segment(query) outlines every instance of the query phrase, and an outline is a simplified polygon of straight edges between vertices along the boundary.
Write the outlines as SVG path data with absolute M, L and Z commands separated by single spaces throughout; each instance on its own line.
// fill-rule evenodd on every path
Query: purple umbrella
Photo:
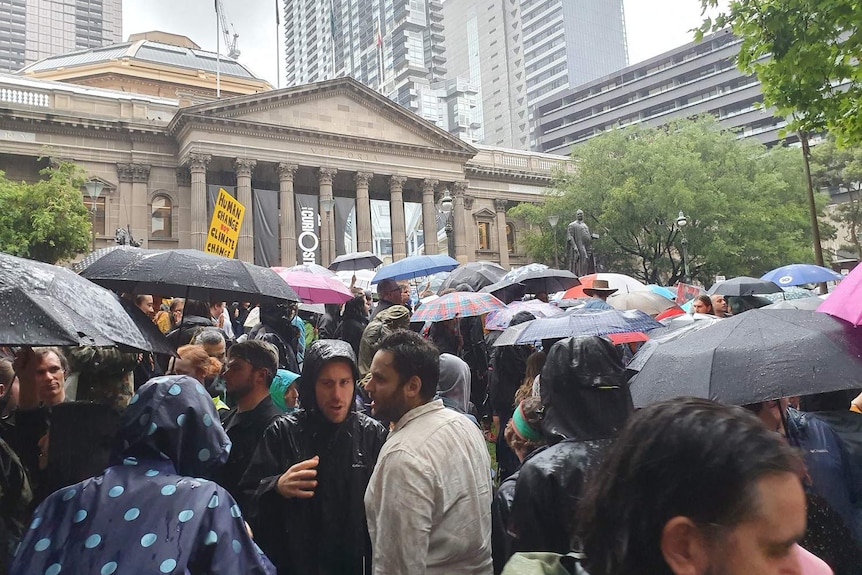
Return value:
M 829 296 L 817 310 L 847 321 L 855 326 L 862 325 L 862 265 L 857 265 L 838 285 L 829 295 Z
M 352 299 L 353 295 L 347 287 L 336 277 L 331 277 L 320 274 L 308 273 L 301 271 L 291 271 L 285 268 L 276 267 L 272 269 L 298 294 L 304 304 L 342 304 Z

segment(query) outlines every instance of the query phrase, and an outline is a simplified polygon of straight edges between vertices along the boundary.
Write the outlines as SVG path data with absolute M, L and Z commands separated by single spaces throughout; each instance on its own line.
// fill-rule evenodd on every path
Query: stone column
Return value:
M 403 195 L 403 186 L 407 179 L 403 176 L 394 175 L 390 177 L 390 213 L 391 223 L 392 253 L 393 261 L 397 261 L 407 256 L 406 236 L 406 228 Z
M 498 238 L 500 266 L 508 270 L 510 266 L 509 259 L 508 246 L 506 230 L 506 213 L 508 201 L 504 199 L 495 199 L 494 202 L 496 210 L 496 223 Z
M 134 163 L 117 163 L 118 179 L 120 183 L 121 213 L 121 226 L 123 216 L 129 219 L 125 223 L 131 232 L 132 239 L 140 243 L 141 247 L 146 248 L 150 229 L 150 214 L 148 192 L 148 182 L 151 169 L 150 165 Z
M 472 213 L 474 203 L 476 198 L 474 196 L 464 195 L 465 215 L 465 230 L 467 261 L 476 261 L 476 253 L 478 249 L 478 230 L 477 223 Z
M 236 158 L 234 163 L 237 183 L 237 199 L 245 208 L 244 215 L 237 246 L 237 258 L 248 263 L 254 263 L 254 231 L 252 186 L 251 179 L 253 170 L 256 165 L 256 160 Z
M 372 246 L 373 240 L 372 236 L 371 215 L 369 188 L 370 181 L 373 177 L 373 173 L 369 172 L 357 172 L 354 177 L 356 188 L 356 208 L 355 212 L 357 231 L 357 251 L 373 251 Z
M 281 266 L 290 267 L 297 264 L 297 247 L 294 192 L 294 176 L 299 166 L 286 163 L 279 163 L 276 168 L 279 177 L 280 197 L 280 256 Z
M 434 199 L 435 189 L 439 182 L 435 179 L 424 179 L 422 182 L 422 209 L 424 244 L 424 253 L 427 255 L 433 255 L 438 254 L 439 250 L 437 234 L 437 210 Z
M 454 234 L 456 258 L 460 263 L 467 263 L 468 259 L 467 249 L 466 245 L 467 241 L 466 233 L 467 225 L 466 218 L 465 201 L 464 196 L 469 183 L 468 181 L 457 181 L 453 183 L 454 201 L 453 216 L 454 220 Z
M 207 166 L 211 159 L 211 154 L 190 153 L 189 158 L 189 169 L 191 180 L 191 248 L 203 251 L 206 244 L 208 221 L 206 193 L 206 176 Z
M 322 222 L 320 235 L 321 249 L 321 265 L 328 266 L 335 257 L 336 252 L 335 247 L 335 240 L 333 220 L 333 214 L 334 206 L 329 206 L 329 212 L 325 208 L 325 203 L 333 199 L 333 188 L 332 184 L 333 178 L 337 172 L 336 168 L 326 167 L 319 167 L 318 172 L 319 181 L 320 217 Z

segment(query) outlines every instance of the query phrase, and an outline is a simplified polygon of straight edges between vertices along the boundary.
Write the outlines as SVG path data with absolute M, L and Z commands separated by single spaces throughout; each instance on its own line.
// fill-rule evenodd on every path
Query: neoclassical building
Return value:
M 51 159 L 76 162 L 102 190 L 95 200 L 82 190 L 85 204 L 92 208 L 97 247 L 113 245 L 116 228 L 126 228 L 148 248 L 204 248 L 216 193 L 222 187 L 247 208 L 237 247 L 237 258 L 266 265 L 290 265 L 307 260 L 327 265 L 337 254 L 371 249 L 389 261 L 417 253 L 447 253 L 447 224 L 453 238 L 452 252 L 461 262 L 479 259 L 497 261 L 505 267 L 529 263 L 519 240 L 522 224 L 507 217 L 507 208 L 521 202 L 541 202 L 555 170 L 572 169 L 567 159 L 557 156 L 469 145 L 348 77 L 181 107 L 179 100 L 0 74 L 0 168 L 12 179 L 34 180 Z M 447 214 L 440 210 L 442 197 L 451 198 L 452 210 Z

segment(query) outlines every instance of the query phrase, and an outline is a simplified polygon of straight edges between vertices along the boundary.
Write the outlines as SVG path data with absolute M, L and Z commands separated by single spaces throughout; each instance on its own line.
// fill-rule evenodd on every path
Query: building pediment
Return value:
M 393 102 L 351 78 L 340 78 L 307 85 L 231 98 L 181 109 L 168 127 L 171 134 L 179 135 L 186 126 L 207 124 L 224 125 L 270 133 L 282 132 L 293 136 L 304 135 L 324 140 L 342 139 L 347 145 L 351 142 L 368 144 L 408 146 L 417 149 L 429 149 L 470 158 L 478 152 L 475 148 Z

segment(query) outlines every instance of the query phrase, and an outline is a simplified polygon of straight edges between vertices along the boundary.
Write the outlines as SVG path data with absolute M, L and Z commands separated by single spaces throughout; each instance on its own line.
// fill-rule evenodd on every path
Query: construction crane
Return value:
M 239 35 L 235 30 L 233 24 L 228 21 L 224 8 L 222 0 L 216 0 L 216 7 L 221 23 L 221 31 L 223 35 L 228 52 L 228 58 L 237 59 L 241 53 L 238 47 L 238 41 Z M 231 31 L 233 32 L 231 37 Z

